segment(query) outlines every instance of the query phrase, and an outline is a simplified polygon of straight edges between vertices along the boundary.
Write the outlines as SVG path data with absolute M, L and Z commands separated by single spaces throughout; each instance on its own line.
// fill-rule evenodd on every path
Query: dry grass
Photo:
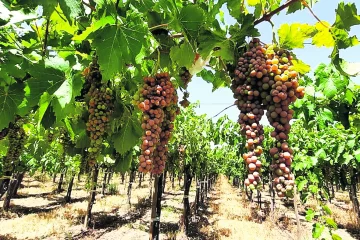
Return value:
M 348 210 L 346 209 L 341 208 L 333 204 L 329 204 L 329 208 L 332 210 L 333 214 L 333 216 L 338 225 L 339 225 L 344 228 L 351 230 L 356 230 L 360 232 L 360 224 L 357 219 L 355 211 L 353 209 L 352 204 L 350 204 L 350 208 Z

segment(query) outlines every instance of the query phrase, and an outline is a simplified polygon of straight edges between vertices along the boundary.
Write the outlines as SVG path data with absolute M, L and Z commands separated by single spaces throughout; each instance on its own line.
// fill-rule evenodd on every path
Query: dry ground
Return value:
M 0 208 L 0 240 L 13 239 L 81 239 L 91 240 L 96 239 L 108 240 L 113 239 L 136 240 L 148 239 L 148 235 L 151 205 L 149 198 L 150 194 L 149 179 L 145 179 L 140 188 L 137 182 L 133 184 L 133 188 L 130 207 L 126 193 L 128 183 L 120 184 L 119 176 L 113 177 L 112 184 L 116 185 L 117 195 L 97 195 L 96 202 L 93 208 L 94 220 L 91 229 L 86 230 L 81 226 L 84 219 L 87 202 L 87 193 L 83 190 L 85 182 L 75 182 L 71 203 L 67 204 L 63 201 L 66 191 L 60 194 L 53 193 L 58 184 L 52 183 L 50 179 L 42 176 L 34 178 L 27 177 L 24 181 L 24 186 L 19 191 L 19 195 L 11 203 L 11 213 L 4 213 Z M 296 225 L 292 208 L 279 201 L 277 203 L 278 208 L 275 212 L 268 215 L 265 220 L 260 217 L 261 213 L 254 204 L 250 204 L 245 198 L 245 194 L 239 194 L 239 190 L 232 187 L 225 177 L 220 177 L 214 189 L 209 195 L 207 203 L 201 207 L 197 216 L 193 216 L 190 231 L 189 237 L 185 237 L 180 224 L 182 217 L 182 192 L 177 183 L 174 190 L 169 182 L 163 196 L 161 218 L 161 234 L 160 239 L 204 239 L 208 240 L 223 239 L 249 240 L 253 239 L 266 240 L 296 239 Z M 345 240 L 360 239 L 359 230 L 345 194 L 341 194 L 338 198 L 342 200 L 330 206 L 334 213 L 334 217 L 341 228 L 337 232 Z M 300 216 L 301 222 L 301 240 L 311 239 L 311 225 L 304 220 L 304 216 Z M 194 202 L 195 193 L 193 185 L 189 201 Z M 264 204 L 262 208 L 266 210 L 267 205 Z M 64 188 L 68 187 L 64 183 Z

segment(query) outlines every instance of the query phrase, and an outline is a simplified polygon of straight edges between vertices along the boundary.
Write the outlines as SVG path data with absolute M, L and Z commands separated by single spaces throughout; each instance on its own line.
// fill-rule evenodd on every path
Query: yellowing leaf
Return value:
M 315 31 L 315 28 L 308 24 L 294 23 L 290 25 L 288 24 L 282 24 L 278 30 L 279 40 L 281 46 L 285 48 L 291 49 L 298 48 L 303 48 L 304 46 L 304 41 L 309 38 L 312 37 Z
M 315 28 L 317 31 L 312 40 L 312 44 L 318 47 L 333 47 L 335 43 L 329 28 L 325 26 L 329 26 L 330 28 L 330 24 L 327 22 L 322 21 L 322 23 L 318 22 L 317 24 L 316 22 Z
M 262 2 L 260 1 L 262 0 L 247 0 L 248 5 L 250 6 L 254 6 Z
M 293 66 L 294 64 L 294 68 L 298 73 L 303 74 L 305 74 L 309 72 L 310 72 L 311 68 L 311 67 L 302 61 L 300 60 L 292 60 Z

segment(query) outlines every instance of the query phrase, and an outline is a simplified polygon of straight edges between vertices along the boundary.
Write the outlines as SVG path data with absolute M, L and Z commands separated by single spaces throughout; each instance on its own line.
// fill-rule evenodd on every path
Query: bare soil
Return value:
M 0 208 L 0 240 L 11 239 L 82 239 L 91 240 L 95 239 L 108 240 L 114 239 L 135 240 L 149 239 L 148 231 L 150 222 L 151 208 L 149 178 L 145 178 L 140 188 L 137 179 L 133 186 L 131 197 L 131 204 L 128 203 L 127 188 L 129 183 L 120 184 L 120 176 L 114 176 L 110 184 L 116 191 L 113 195 L 107 194 L 103 195 L 97 194 L 96 200 L 93 210 L 94 219 L 90 229 L 83 229 L 83 223 L 86 211 L 88 194 L 85 190 L 85 182 L 75 182 L 72 194 L 72 201 L 68 205 L 64 200 L 66 190 L 59 194 L 55 192 L 58 183 L 53 183 L 49 177 L 42 176 L 26 177 L 18 194 L 11 202 L 11 212 L 6 213 Z M 268 195 L 263 193 L 261 210 L 256 204 L 248 202 L 244 193 L 230 185 L 228 179 L 221 176 L 205 202 L 201 205 L 197 214 L 193 214 L 190 226 L 190 234 L 185 236 L 182 225 L 183 197 L 183 192 L 177 181 L 174 188 L 171 187 L 171 181 L 167 182 L 162 202 L 160 239 L 182 240 L 191 239 L 204 239 L 208 240 L 223 239 L 246 240 L 255 239 L 262 240 L 297 239 L 297 228 L 293 206 L 287 202 L 277 201 L 275 212 L 269 212 Z M 333 211 L 333 215 L 340 228 L 335 232 L 345 240 L 360 239 L 360 229 L 357 223 L 346 194 L 337 193 L 337 201 L 329 205 Z M 300 225 L 301 240 L 311 239 L 312 224 L 305 221 L 304 214 L 305 206 L 300 206 Z M 189 198 L 191 204 L 195 201 L 195 187 L 193 183 Z M 328 239 L 329 235 L 325 233 L 324 238 Z M 68 189 L 65 181 L 63 188 Z M 310 201 L 309 205 L 317 203 Z M 4 203 L 0 201 L 0 206 Z

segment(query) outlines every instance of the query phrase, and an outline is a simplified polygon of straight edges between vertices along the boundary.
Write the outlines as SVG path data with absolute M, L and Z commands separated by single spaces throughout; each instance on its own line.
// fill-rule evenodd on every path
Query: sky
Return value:
M 188 86 L 188 91 L 191 96 L 187 99 L 192 103 L 198 101 L 200 102 L 200 107 L 195 110 L 199 114 L 207 114 L 207 116 L 215 121 L 220 117 L 227 114 L 232 121 L 237 121 L 240 111 L 234 106 L 221 113 L 216 117 L 213 117 L 227 107 L 234 103 L 233 93 L 230 88 L 221 88 L 213 92 L 212 91 L 212 84 L 206 82 L 198 77 L 194 76 Z M 311 66 L 312 72 L 321 62 L 326 64 L 330 63 L 329 55 L 331 54 L 332 48 L 319 48 L 306 44 L 303 49 L 296 49 L 293 51 L 299 59 Z M 317 21 L 306 8 L 305 9 L 286 16 L 285 10 L 278 15 L 272 17 L 272 21 L 275 26 L 275 32 L 281 24 L 286 23 L 290 24 L 295 22 L 306 23 L 313 25 L 317 23 Z M 334 0 L 321 0 L 313 6 L 312 10 L 321 20 L 329 22 L 331 25 L 335 20 L 335 10 L 340 1 Z M 340 57 L 349 62 L 360 62 L 360 45 L 344 50 L 340 50 Z M 257 25 L 257 26 L 261 35 L 260 38 L 262 42 L 271 43 L 272 37 L 272 30 L 271 25 L 267 22 L 263 22 Z M 224 5 L 222 9 L 225 14 L 225 22 L 228 26 L 236 22 L 228 13 L 226 6 Z M 360 39 L 360 25 L 351 27 L 351 35 L 357 35 Z M 344 1 L 345 3 L 352 2 L 357 3 L 358 11 L 358 15 L 360 12 L 360 3 L 356 0 L 351 1 Z M 265 125 L 269 125 L 265 115 L 261 121 L 261 123 Z M 352 78 L 352 79 L 356 84 L 360 84 L 360 77 Z M 179 99 L 181 100 L 183 94 L 179 93 Z

